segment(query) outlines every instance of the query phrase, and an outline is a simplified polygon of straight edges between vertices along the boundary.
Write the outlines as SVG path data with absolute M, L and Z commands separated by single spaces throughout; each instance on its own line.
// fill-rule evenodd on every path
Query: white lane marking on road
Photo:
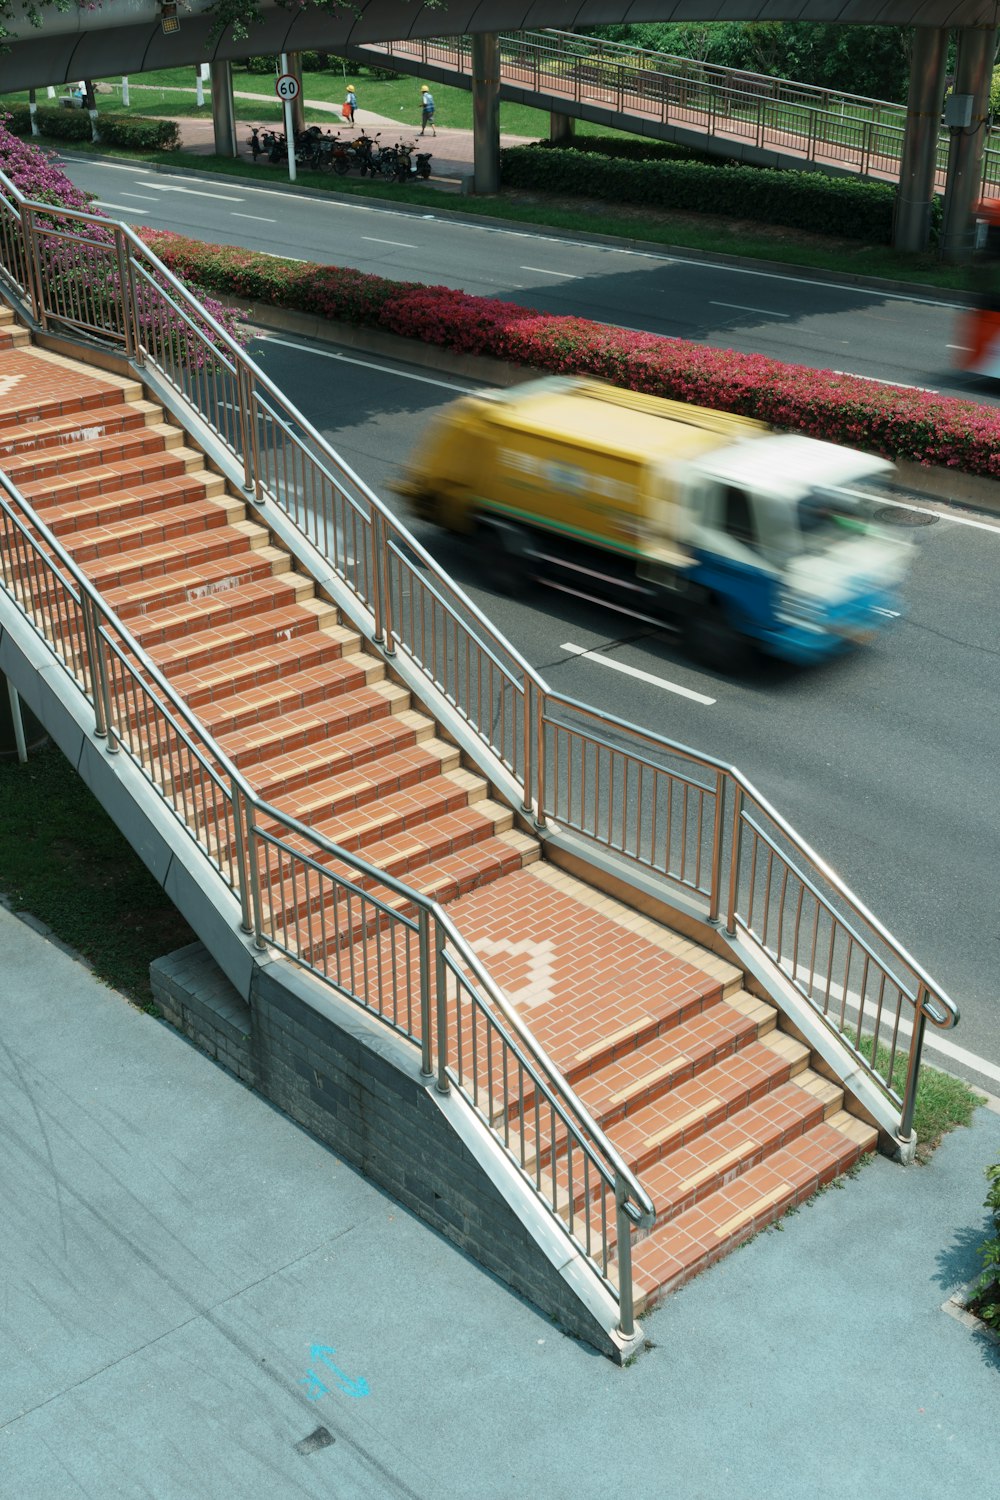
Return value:
M 893 507 L 928 515 L 951 523 L 1000 535 L 1000 523 L 991 523 L 949 513 L 926 506 L 895 500 L 884 496 L 845 487 L 844 493 L 882 505 Z
M 149 168 L 102 161 L 93 165 L 100 169 L 118 170 L 127 172 L 137 175 L 144 175 L 148 173 Z M 71 166 L 79 163 L 79 158 L 59 156 L 55 158 L 62 164 Z
M 152 202 L 158 201 L 148 194 L 131 193 L 127 191 L 122 191 L 120 196 L 138 199 L 141 201 Z
M 764 316 L 786 319 L 792 315 L 767 309 L 762 309 L 746 305 L 714 300 L 708 305 L 738 310 L 747 311 Z
M 541 235 L 527 231 L 515 231 L 503 225 L 484 225 L 451 220 L 446 224 L 450 233 L 464 230 L 471 233 L 492 234 L 608 254 L 648 260 L 664 265 L 679 265 L 789 283 L 794 286 L 825 288 L 854 296 L 861 295 L 884 300 L 953 309 L 962 305 L 939 298 L 926 297 L 813 278 L 766 271 L 712 261 L 708 256 L 702 259 L 581 241 L 569 241 L 554 235 Z M 303 192 L 295 192 L 296 201 L 340 210 L 404 218 L 413 223 L 413 217 L 383 206 L 314 196 Z M 241 184 L 243 192 L 287 198 L 287 190 Z M 149 170 L 100 161 L 95 167 L 138 172 Z M 74 166 L 78 158 L 59 158 Z M 436 215 L 420 215 L 435 220 Z
M 464 394 L 472 394 L 476 388 L 461 385 L 416 374 L 372 361 L 356 358 L 334 351 L 315 348 L 272 336 L 266 332 L 259 335 L 263 342 L 278 345 L 301 352 L 338 361 L 360 367 Z
M 205 197 L 218 201 L 245 201 L 242 196 L 213 192 L 209 192 L 180 186 L 149 181 L 143 181 L 138 185 L 154 188 L 159 192 L 170 193 L 179 193 L 184 195 Z
M 831 373 L 841 376 L 849 376 L 856 379 L 903 389 L 911 389 L 930 394 L 940 394 L 939 390 L 908 383 L 835 369 Z
M 94 201 L 94 206 L 103 209 L 109 209 L 113 211 L 122 213 L 144 215 L 150 212 L 150 210 L 138 208 L 133 205 L 124 205 L 98 199 Z
M 250 220 L 261 223 L 273 224 L 279 221 L 274 219 L 252 214 L 241 213 L 237 211 L 231 211 L 230 216 Z
M 376 243 L 403 248 L 410 248 L 414 249 L 418 248 L 416 245 L 405 242 L 398 242 L 371 236 L 360 236 L 362 240 L 367 242 Z
M 925 1047 L 933 1049 L 954 1061 L 1000 1083 L 1000 1067 L 933 1033 L 928 1029 L 924 1043 Z
M 300 257 L 293 257 L 275 252 L 260 251 L 259 253 L 268 257 L 290 261 L 298 263 L 306 263 L 305 259 Z
M 557 270 L 552 270 L 545 268 L 541 268 L 523 265 L 519 267 L 520 270 L 540 274 L 555 276 L 565 279 L 584 279 L 582 276 Z
M 562 643 L 560 650 L 598 663 L 618 672 L 706 706 L 714 705 L 717 700 L 662 678 L 619 662 L 601 653 L 569 643 Z

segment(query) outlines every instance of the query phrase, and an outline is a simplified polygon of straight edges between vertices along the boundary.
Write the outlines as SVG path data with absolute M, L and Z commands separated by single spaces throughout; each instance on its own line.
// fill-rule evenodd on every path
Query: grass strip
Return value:
M 88 960 L 99 978 L 143 1008 L 153 1005 L 148 966 L 153 959 L 196 940 L 193 932 L 62 753 L 50 745 L 32 754 L 26 764 L 0 758 L 0 888 L 13 910 L 27 912 L 45 924 L 59 940 Z

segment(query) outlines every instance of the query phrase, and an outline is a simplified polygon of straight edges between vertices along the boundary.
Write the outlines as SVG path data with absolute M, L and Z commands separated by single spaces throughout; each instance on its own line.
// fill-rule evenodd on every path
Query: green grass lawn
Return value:
M 121 103 L 121 77 L 104 79 L 113 92 L 97 94 L 98 111 L 139 116 L 204 117 L 211 120 L 210 88 L 205 84 L 205 104 L 200 109 L 195 102 L 195 69 L 186 67 L 161 70 L 129 77 L 130 103 L 127 111 Z M 358 123 L 365 124 L 366 114 L 398 119 L 401 125 L 420 125 L 420 80 L 412 75 L 389 80 L 367 78 L 363 72 L 347 73 L 347 79 L 355 84 L 358 97 Z M 244 122 L 275 124 L 283 120 L 283 108 L 273 93 L 273 80 L 269 75 L 233 68 L 233 92 L 250 92 L 263 96 L 260 101 L 234 99 L 235 117 Z M 342 105 L 345 94 L 345 77 L 340 73 L 325 71 L 304 74 L 304 97 L 307 122 L 330 123 L 332 117 L 328 111 L 308 108 L 311 101 Z M 472 130 L 472 94 L 467 90 L 434 83 L 436 125 Z M 517 104 L 500 103 L 501 131 L 536 139 L 549 134 L 549 113 Z M 580 134 L 626 134 L 580 121 L 577 128 Z M 0 96 L 0 105 L 28 102 L 27 91 Z M 37 102 L 40 107 L 60 107 L 38 89 Z

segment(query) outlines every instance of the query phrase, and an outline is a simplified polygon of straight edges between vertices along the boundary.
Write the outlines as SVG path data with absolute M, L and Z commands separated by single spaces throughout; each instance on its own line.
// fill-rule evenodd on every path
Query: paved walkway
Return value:
M 827 1193 L 671 1298 L 645 1324 L 653 1348 L 623 1372 L 572 1340 L 162 1024 L 138 1012 L 45 937 L 0 907 L 0 1254 L 5 1274 L 0 1316 L 0 1496 L 16 1500 L 124 1497 L 128 1500 L 451 1497 L 461 1500 L 599 1500 L 625 1486 L 652 1497 L 796 1500 L 884 1494 L 890 1500 L 996 1500 L 1000 1349 L 940 1310 L 949 1294 L 973 1275 L 986 1223 L 984 1166 L 1000 1157 L 1000 1115 L 981 1110 L 973 1127 L 948 1138 L 928 1168 L 904 1170 L 879 1159 L 839 1192 Z
M 434 136 L 428 131 L 422 139 L 419 135 L 419 101 L 414 104 L 413 118 L 392 119 L 359 107 L 353 128 L 343 122 L 339 105 L 309 100 L 309 107 L 329 115 L 330 123 L 322 128 L 341 134 L 345 140 L 356 138 L 360 130 L 372 135 L 382 132 L 387 143 L 417 139 L 420 149 L 432 153 L 433 177 L 440 186 L 458 190 L 463 179 L 471 175 L 473 162 L 473 132 L 439 125 Z M 183 149 L 194 154 L 213 155 L 215 150 L 210 106 L 206 105 L 204 117 L 177 117 Z M 236 121 L 238 155 L 241 160 L 253 161 L 249 140 L 252 122 Z M 287 181 L 287 163 L 273 165 L 261 158 L 256 162 L 264 178 L 271 173 Z M 274 105 L 273 95 L 237 91 L 234 97 L 244 100 L 257 100 L 263 105 Z M 524 144 L 533 138 L 501 133 L 501 147 Z M 303 169 L 299 180 L 307 182 L 316 174 Z

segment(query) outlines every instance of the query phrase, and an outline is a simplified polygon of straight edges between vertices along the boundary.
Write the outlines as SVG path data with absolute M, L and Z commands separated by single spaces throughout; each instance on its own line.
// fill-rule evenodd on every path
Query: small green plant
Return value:
M 927 1161 L 945 1134 L 957 1127 L 969 1125 L 976 1109 L 986 1101 L 962 1080 L 923 1063 L 919 1077 L 914 1116 L 914 1128 L 917 1138 L 917 1160 L 922 1163 Z M 902 1049 L 896 1055 L 892 1072 L 892 1084 L 901 1095 L 905 1085 L 908 1058 Z M 887 1077 L 889 1070 L 889 1052 L 880 1044 L 875 1057 L 875 1070 L 883 1077 Z M 871 1059 L 871 1038 L 861 1038 L 860 1050 L 866 1058 Z
M 984 1206 L 992 1211 L 994 1232 L 979 1249 L 984 1268 L 968 1306 L 993 1332 L 1000 1333 L 1000 1162 L 986 1168 L 986 1176 L 990 1184 Z

